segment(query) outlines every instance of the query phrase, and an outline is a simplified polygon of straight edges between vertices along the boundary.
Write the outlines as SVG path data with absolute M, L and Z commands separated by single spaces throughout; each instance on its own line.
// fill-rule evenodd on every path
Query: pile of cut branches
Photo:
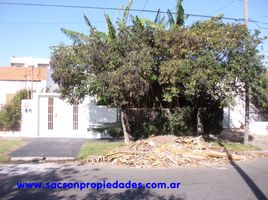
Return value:
M 104 156 L 98 157 L 91 157 L 86 161 L 92 163 L 106 162 L 118 165 L 121 165 L 137 167 L 170 167 L 189 166 L 193 167 L 204 166 L 221 166 L 233 161 L 237 161 L 250 159 L 261 156 L 261 154 L 253 153 L 255 154 L 246 153 L 228 152 L 224 147 L 212 145 L 212 144 L 205 141 L 202 136 L 198 137 L 178 137 L 169 135 L 167 136 L 158 136 L 130 143 L 130 144 L 116 149 Z

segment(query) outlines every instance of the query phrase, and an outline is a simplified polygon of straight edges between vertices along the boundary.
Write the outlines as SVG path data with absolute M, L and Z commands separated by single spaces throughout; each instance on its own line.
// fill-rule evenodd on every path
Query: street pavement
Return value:
M 268 158 L 262 158 L 257 160 L 235 163 L 231 163 L 228 166 L 215 168 L 188 168 L 166 169 L 146 169 L 110 167 L 104 166 L 55 164 L 51 163 L 35 164 L 24 164 L 16 165 L 14 164 L 0 165 L 0 199 L 28 199 L 38 199 L 42 200 L 47 199 L 103 199 L 107 200 L 124 199 L 136 200 L 141 199 L 164 199 L 173 200 L 177 199 L 206 200 L 228 199 L 241 200 L 267 199 L 268 193 Z M 102 189 L 98 190 L 90 189 L 35 189 L 27 190 L 17 189 L 16 184 L 18 182 L 35 181 L 47 183 L 48 182 L 102 182 L 105 180 L 106 182 L 125 181 L 140 182 L 144 183 L 149 182 L 164 182 L 168 183 L 175 182 L 180 182 L 180 188 L 176 189 Z

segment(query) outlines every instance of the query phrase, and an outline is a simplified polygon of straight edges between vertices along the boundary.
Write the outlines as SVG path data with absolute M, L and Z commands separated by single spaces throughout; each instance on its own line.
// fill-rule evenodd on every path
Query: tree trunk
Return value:
M 245 86 L 245 127 L 244 140 L 244 144 L 248 144 L 249 130 L 249 111 L 250 107 L 249 94 L 249 89 L 247 83 Z
M 127 113 L 126 115 L 126 111 L 125 109 L 121 109 L 121 120 L 124 136 L 124 141 L 127 145 L 128 144 L 130 140 L 130 136 L 129 132 L 130 128 Z
M 203 135 L 204 133 L 203 123 L 201 114 L 201 110 L 199 107 L 197 110 L 197 135 Z

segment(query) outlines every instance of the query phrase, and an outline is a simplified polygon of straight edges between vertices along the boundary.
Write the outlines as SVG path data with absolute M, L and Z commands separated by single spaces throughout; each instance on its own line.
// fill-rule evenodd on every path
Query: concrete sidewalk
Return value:
M 254 136 L 253 141 L 249 141 L 249 144 L 251 144 L 259 147 L 262 148 L 263 151 L 268 152 L 268 136 Z
M 12 161 L 19 160 L 31 160 L 36 158 L 49 160 L 48 159 L 54 160 L 52 159 L 74 159 L 78 154 L 82 145 L 83 145 L 86 140 L 86 139 L 70 139 L 48 138 L 35 138 L 33 139 L 27 139 L 28 144 L 11 153 L 11 159 Z

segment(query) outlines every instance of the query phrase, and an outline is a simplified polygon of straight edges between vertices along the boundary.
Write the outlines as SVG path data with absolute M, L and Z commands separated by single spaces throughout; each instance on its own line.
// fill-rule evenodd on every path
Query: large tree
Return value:
M 243 86 L 248 85 L 257 96 L 263 94 L 267 80 L 262 78 L 264 68 L 258 55 L 257 46 L 261 40 L 257 34 L 250 34 L 243 25 L 235 24 L 225 24 L 218 18 L 196 23 L 189 27 L 183 27 L 182 15 L 177 15 L 175 25 L 168 30 L 142 20 L 138 17 L 132 17 L 131 23 L 127 23 L 129 7 L 127 7 L 122 19 L 115 28 L 110 19 L 106 14 L 107 33 L 100 32 L 90 24 L 89 20 L 85 16 L 85 20 L 91 33 L 87 35 L 63 29 L 64 33 L 68 35 L 74 42 L 72 46 L 59 45 L 52 50 L 51 64 L 54 68 L 53 79 L 59 84 L 61 93 L 63 98 L 68 98 L 73 104 L 81 100 L 87 95 L 95 95 L 100 103 L 120 107 L 122 111 L 122 120 L 125 137 L 127 143 L 130 129 L 126 113 L 126 108 L 164 108 L 171 109 L 179 107 L 190 106 L 196 115 L 197 133 L 202 135 L 204 131 L 202 120 L 206 110 L 212 106 L 222 107 L 230 104 L 234 97 L 244 92 Z M 178 10 L 182 13 L 181 1 L 178 2 Z
M 250 104 L 254 98 L 255 102 L 257 100 L 260 108 L 266 105 L 267 99 L 267 92 L 268 84 L 266 74 L 266 69 L 262 63 L 263 59 L 263 55 L 260 55 L 259 46 L 265 38 L 262 38 L 259 36 L 260 32 L 256 30 L 252 35 L 245 26 L 241 25 L 234 30 L 234 48 L 230 55 L 231 58 L 230 63 L 232 67 L 233 73 L 236 79 L 239 84 L 239 93 L 241 97 L 245 102 L 245 130 L 244 143 L 247 144 L 249 135 L 250 111 Z
M 149 26 L 144 25 L 138 17 L 134 17 L 130 26 L 120 23 L 116 30 L 107 15 L 106 17 L 108 29 L 108 34 L 99 32 L 90 26 L 90 35 L 88 36 L 71 31 L 63 30 L 74 42 L 74 45 L 70 46 L 61 45 L 53 49 L 51 60 L 51 64 L 54 68 L 53 79 L 59 84 L 62 97 L 69 99 L 71 103 L 77 102 L 83 99 L 87 95 L 96 95 L 98 101 L 104 104 L 121 107 L 123 120 L 122 119 L 126 142 L 128 137 L 129 127 L 125 109 L 132 107 L 162 107 L 161 99 L 162 95 L 160 87 L 157 81 L 158 66 L 154 50 L 154 36 L 157 30 Z
M 196 114 L 197 130 L 197 134 L 203 134 L 204 130 L 202 121 L 206 108 L 211 105 L 217 105 L 220 107 L 230 105 L 236 96 L 244 93 L 246 84 L 254 92 L 254 96 L 264 99 L 265 89 L 267 86 L 267 80 L 265 77 L 265 68 L 261 62 L 262 58 L 258 53 L 257 45 L 261 43 L 262 39 L 258 37 L 258 32 L 251 34 L 245 29 L 244 25 L 236 24 L 224 24 L 218 17 L 204 22 L 200 22 L 193 24 L 190 28 L 174 29 L 164 32 L 158 37 L 157 44 L 161 52 L 160 79 L 161 85 L 164 89 L 164 94 L 165 100 L 177 106 L 183 106 L 182 98 L 186 104 L 190 104 Z

